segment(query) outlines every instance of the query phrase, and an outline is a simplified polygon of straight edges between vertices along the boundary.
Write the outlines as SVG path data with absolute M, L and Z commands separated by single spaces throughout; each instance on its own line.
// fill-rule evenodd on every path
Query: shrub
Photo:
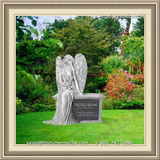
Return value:
M 44 70 L 47 62 L 49 61 L 51 57 L 55 56 L 55 53 L 53 53 L 54 49 L 54 45 L 49 42 L 51 41 L 47 40 L 31 40 L 25 41 L 25 40 L 18 43 L 16 45 L 16 69 L 18 65 L 19 66 L 20 66 L 29 73 L 36 74 L 37 74 L 40 72 L 42 73 L 40 74 L 45 74 Z
M 122 69 L 126 69 L 127 65 L 127 60 L 125 60 L 122 56 L 116 55 L 114 56 L 109 56 L 103 59 L 100 65 L 101 65 L 102 70 L 105 74 L 109 74 L 108 73 L 112 74 L 114 71 L 115 70 L 122 68 Z
M 51 105 L 39 104 L 38 103 L 31 106 L 31 111 L 34 112 L 40 112 L 51 111 L 55 110 L 55 106 Z
M 85 90 L 87 90 L 86 94 L 88 92 L 91 92 L 96 93 L 94 92 L 98 93 L 102 92 L 102 91 L 106 84 L 106 81 L 104 77 L 96 77 L 94 78 L 92 83 L 89 83 L 91 84 L 87 86 Z M 87 89 L 88 87 L 88 91 Z
M 24 112 L 24 108 L 22 103 L 22 99 L 21 101 L 17 96 L 16 99 L 16 114 L 19 114 Z
M 19 114 L 24 113 L 24 109 L 22 104 L 16 104 L 16 114 Z
M 16 112 L 18 114 L 26 112 L 32 112 L 47 111 L 51 111 L 55 109 L 55 100 L 51 97 L 56 93 L 53 93 L 52 86 L 52 85 L 45 84 L 45 82 L 43 82 L 43 80 L 40 75 L 35 75 L 35 78 L 30 74 L 25 71 L 20 71 L 17 71 L 16 76 L 17 81 L 16 82 L 16 93 L 17 97 Z
M 23 101 L 17 97 L 16 98 L 16 114 L 19 114 L 29 112 L 31 111 L 30 106 L 30 104 L 26 103 L 28 102 Z
M 132 78 L 132 82 L 138 85 L 144 85 L 144 76 L 141 72 L 141 74 L 138 74 L 134 75 L 133 80 Z
M 108 75 L 109 79 L 109 81 L 104 89 L 107 93 L 108 97 L 111 97 L 113 99 L 117 99 L 124 98 L 125 96 L 129 97 L 131 94 L 134 88 L 137 87 L 129 80 L 133 77 L 129 74 L 128 75 L 126 70 L 123 74 L 122 70 L 119 74 L 117 73 L 112 75 L 110 74 Z
M 139 101 L 144 100 L 144 87 L 139 85 L 139 87 L 137 87 L 137 88 L 133 90 L 132 95 L 132 100 L 136 100 L 134 101 L 138 100 Z
M 120 46 L 119 46 L 122 50 L 124 54 L 124 56 L 132 62 L 137 66 L 138 66 L 138 62 L 139 58 L 140 60 L 143 65 L 144 61 L 144 36 L 140 37 L 135 37 L 131 34 L 128 38 L 128 36 L 123 36 L 122 38 L 123 44 L 122 42 Z
M 109 79 L 109 83 L 108 81 L 107 84 L 104 89 L 105 92 L 106 90 L 106 98 L 103 102 L 103 106 L 102 104 L 103 109 L 143 109 L 144 107 L 144 87 L 140 85 L 136 85 L 139 83 L 144 83 L 144 78 L 142 74 L 138 74 L 134 75 L 131 74 L 126 71 L 123 71 L 123 69 L 119 69 L 121 70 L 117 73 L 111 74 L 108 75 Z M 134 82 L 137 82 L 137 84 L 132 83 Z
M 104 99 L 102 104 L 102 108 L 105 109 L 111 110 L 112 109 L 120 109 L 123 104 L 123 101 L 121 100 L 113 100 L 109 98 L 105 99 Z
M 113 100 L 109 98 L 105 99 L 104 99 L 102 104 L 102 108 L 105 109 L 111 110 L 112 109 L 144 109 L 144 100 L 128 100 L 126 101 L 122 99 L 117 100 Z
M 45 87 L 42 79 L 37 79 L 37 80 L 30 74 L 24 71 L 20 71 L 16 73 L 16 96 L 19 98 L 23 101 L 28 103 L 29 104 L 34 104 L 36 101 L 37 100 L 41 98 L 46 96 L 47 95 L 47 91 Z
M 131 100 L 127 102 L 124 102 L 121 109 L 144 109 L 144 100 Z

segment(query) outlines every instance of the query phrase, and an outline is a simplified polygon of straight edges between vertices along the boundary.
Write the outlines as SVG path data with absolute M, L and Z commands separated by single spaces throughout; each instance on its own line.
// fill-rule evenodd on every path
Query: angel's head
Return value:
M 67 61 L 73 62 L 74 60 L 74 58 L 70 55 L 66 55 L 63 59 L 64 62 Z

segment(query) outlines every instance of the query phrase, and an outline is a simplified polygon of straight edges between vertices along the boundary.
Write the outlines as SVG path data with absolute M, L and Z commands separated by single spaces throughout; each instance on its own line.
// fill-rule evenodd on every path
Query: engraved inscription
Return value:
M 73 113 L 77 121 L 88 120 L 98 120 L 99 116 L 99 99 L 74 99 L 73 104 Z

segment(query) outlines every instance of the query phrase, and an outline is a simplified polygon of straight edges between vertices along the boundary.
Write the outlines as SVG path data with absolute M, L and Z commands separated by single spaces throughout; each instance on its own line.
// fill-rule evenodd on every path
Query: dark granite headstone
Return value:
M 98 120 L 99 116 L 99 99 L 74 99 L 73 102 L 73 113 L 77 121 L 90 120 Z
M 103 122 L 101 118 L 102 104 L 102 99 L 106 98 L 105 97 L 103 94 L 97 93 L 88 93 L 86 94 L 78 95 L 74 97 L 72 105 L 72 112 L 76 120 L 80 122 L 81 123 L 101 123 Z

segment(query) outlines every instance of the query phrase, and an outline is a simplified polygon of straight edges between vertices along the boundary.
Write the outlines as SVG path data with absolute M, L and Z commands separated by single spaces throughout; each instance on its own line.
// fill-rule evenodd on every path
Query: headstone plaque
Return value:
M 72 106 L 73 114 L 76 120 L 81 123 L 101 123 L 103 122 L 101 118 L 102 104 L 102 99 L 106 97 L 102 94 L 98 93 L 87 93 L 82 95 L 76 96 L 75 95 Z
M 73 102 L 73 113 L 77 121 L 90 120 L 98 120 L 99 112 L 99 99 L 74 99 Z

